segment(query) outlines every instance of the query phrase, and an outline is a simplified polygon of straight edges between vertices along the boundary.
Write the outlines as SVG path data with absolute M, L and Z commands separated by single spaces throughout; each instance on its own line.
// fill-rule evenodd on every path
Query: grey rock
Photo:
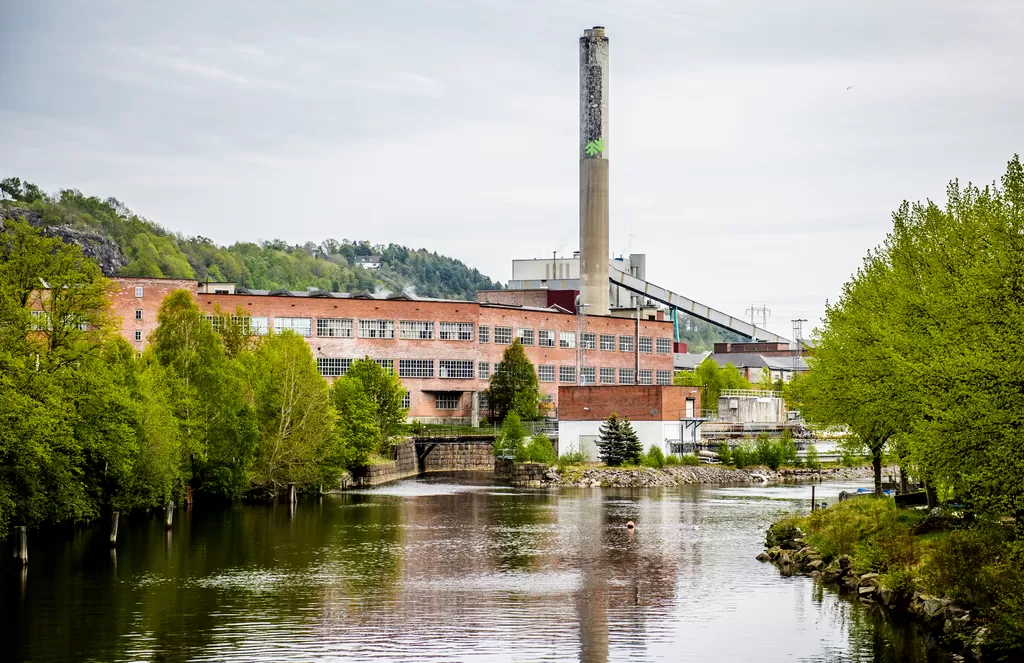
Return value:
M 922 613 L 929 618 L 935 618 L 942 615 L 944 612 L 946 607 L 941 600 L 930 598 L 923 602 Z
M 757 561 L 762 562 L 766 562 L 770 560 L 771 559 L 767 552 L 763 552 L 756 556 Z
M 858 593 L 861 597 L 865 597 L 873 594 L 878 590 L 875 586 L 869 584 L 858 587 Z

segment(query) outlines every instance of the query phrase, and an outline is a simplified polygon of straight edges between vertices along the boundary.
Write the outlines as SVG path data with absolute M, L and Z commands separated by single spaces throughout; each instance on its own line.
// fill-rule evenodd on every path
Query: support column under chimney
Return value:
M 608 93 L 608 41 L 603 26 L 585 30 L 579 41 L 580 45 L 580 300 L 588 315 L 609 315 L 609 212 L 607 143 Z

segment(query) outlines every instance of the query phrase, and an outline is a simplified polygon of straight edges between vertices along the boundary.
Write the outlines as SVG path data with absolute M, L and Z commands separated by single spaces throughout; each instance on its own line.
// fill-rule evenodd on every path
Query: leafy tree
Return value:
M 334 379 L 330 389 L 330 401 L 336 413 L 335 432 L 338 440 L 341 464 L 350 469 L 367 465 L 371 454 L 379 448 L 380 432 L 377 424 L 376 405 L 364 388 L 362 382 L 349 376 Z
M 599 429 L 599 437 L 597 444 L 601 461 L 605 464 L 611 466 L 616 466 L 626 463 L 639 463 L 643 450 L 639 439 L 628 418 L 619 418 L 617 414 L 612 413 Z
M 723 442 L 723 443 L 719 445 L 717 452 L 719 459 L 722 463 L 727 465 L 733 463 L 732 451 L 728 443 Z
M 768 433 L 761 433 L 756 437 L 755 448 L 756 462 L 766 466 L 773 470 L 777 470 L 781 466 L 783 454 L 780 445 L 769 438 Z
M 517 448 L 514 459 L 518 462 L 523 462 L 544 463 L 549 465 L 553 464 L 558 460 L 552 442 L 545 434 L 541 433 L 531 438 L 529 442 L 524 445 L 520 444 Z
M 651 445 L 643 460 L 644 465 L 657 468 L 662 468 L 666 463 L 665 455 L 660 447 L 656 445 Z
M 499 433 L 496 437 L 493 448 L 496 456 L 515 456 L 521 453 L 520 449 L 523 447 L 527 433 L 525 428 L 522 424 L 519 415 L 514 411 L 507 415 L 503 422 Z
M 253 402 L 259 434 L 252 471 L 254 486 L 274 494 L 289 483 L 311 486 L 320 484 L 323 479 L 323 460 L 338 458 L 334 433 L 335 413 L 330 404 L 328 385 L 319 374 L 311 349 L 301 336 L 289 332 L 269 337 L 259 345 L 249 368 L 249 380 L 253 390 Z
M 377 450 L 382 454 L 387 453 L 392 443 L 399 433 L 407 415 L 407 410 L 402 404 L 407 392 L 400 379 L 393 371 L 385 369 L 368 357 L 361 360 L 353 361 L 345 376 L 360 381 L 363 389 L 374 405 L 374 417 L 378 434 L 377 441 Z
M 797 449 L 793 437 L 792 431 L 786 427 L 783 432 L 779 443 L 781 459 L 781 464 L 785 466 L 798 466 L 799 460 Z
M 815 469 L 819 469 L 821 465 L 819 458 L 818 452 L 815 446 L 812 444 L 807 447 L 805 455 L 805 463 L 808 468 Z
M 693 373 L 681 372 L 675 375 L 674 384 L 688 386 L 697 386 L 701 388 L 701 402 L 704 409 L 717 411 L 719 395 L 723 389 L 751 389 L 752 385 L 733 364 L 729 363 L 720 368 L 713 358 L 709 356 L 697 366 Z
M 517 338 L 504 351 L 501 363 L 497 365 L 490 379 L 490 386 L 486 391 L 493 418 L 498 421 L 503 421 L 511 412 L 516 412 L 521 419 L 532 420 L 538 418 L 539 414 L 540 393 L 537 375 L 533 365 L 526 356 L 524 349 Z

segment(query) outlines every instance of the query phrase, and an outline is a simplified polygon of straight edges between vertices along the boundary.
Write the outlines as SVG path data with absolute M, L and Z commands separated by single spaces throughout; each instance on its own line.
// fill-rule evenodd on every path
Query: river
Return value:
M 516 490 L 492 484 L 479 474 L 410 480 L 370 490 L 301 499 L 294 513 L 284 504 L 177 510 L 173 529 L 166 534 L 160 516 L 123 518 L 116 553 L 109 550 L 105 525 L 32 533 L 30 565 L 24 576 L 14 567 L 6 541 L 1 566 L 3 661 L 195 661 L 426 660 L 435 661 L 852 661 L 915 662 L 952 660 L 928 648 L 915 630 L 880 618 L 870 608 L 838 596 L 804 577 L 782 578 L 774 567 L 756 562 L 767 524 L 780 514 L 808 506 L 809 486 L 684 486 L 661 489 L 606 489 Z M 847 482 L 818 485 L 818 495 L 833 503 L 839 491 L 866 483 Z M 631 535 L 623 525 L 631 519 L 638 525 Z

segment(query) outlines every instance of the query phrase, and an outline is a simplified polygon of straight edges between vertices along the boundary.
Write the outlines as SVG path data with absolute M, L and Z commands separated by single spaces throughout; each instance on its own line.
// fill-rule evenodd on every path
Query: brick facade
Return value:
M 559 419 L 565 421 L 603 421 L 613 413 L 634 421 L 676 421 L 688 415 L 687 400 L 693 400 L 691 416 L 699 417 L 701 409 L 700 392 L 699 387 L 667 386 L 620 385 L 616 386 L 564 386 L 559 388 Z
M 401 377 L 410 394 L 410 417 L 427 421 L 470 421 L 476 394 L 488 387 L 488 380 L 480 378 L 481 363 L 492 371 L 508 345 L 497 341 L 495 328 L 508 328 L 515 339 L 520 330 L 532 330 L 532 344 L 524 346 L 527 355 L 536 367 L 553 367 L 555 381 L 540 381 L 541 392 L 557 408 L 561 366 L 576 372 L 576 347 L 560 348 L 561 333 L 572 334 L 576 346 L 577 317 L 549 309 L 516 307 L 463 301 L 238 294 L 198 294 L 196 281 L 153 279 L 114 278 L 120 289 L 114 300 L 114 310 L 122 319 L 122 332 L 140 351 L 156 324 L 156 312 L 163 298 L 176 289 L 188 289 L 205 313 L 235 314 L 239 310 L 249 317 L 267 317 L 272 334 L 276 318 L 290 317 L 308 319 L 311 331 L 306 339 L 317 358 L 350 360 L 365 357 L 393 361 L 397 373 L 401 360 L 430 360 L 434 377 Z M 601 368 L 613 369 L 616 384 L 620 383 L 620 370 L 631 371 L 636 368 L 636 320 L 610 317 L 586 316 L 584 332 L 595 334 L 595 349 L 584 351 L 584 367 L 594 368 L 595 380 L 601 381 Z M 673 354 L 658 352 L 657 338 L 672 340 L 671 322 L 641 320 L 640 336 L 654 339 L 652 352 L 640 352 L 640 370 L 649 371 L 652 382 L 672 376 Z M 353 337 L 328 337 L 318 335 L 317 320 L 334 318 L 352 320 Z M 359 329 L 359 320 L 384 320 L 393 322 L 394 338 L 362 338 Z M 401 321 L 433 323 L 432 340 L 401 339 Z M 442 378 L 439 360 L 459 360 L 472 363 L 472 377 Z M 472 334 L 472 340 L 440 340 L 442 323 L 465 323 Z M 455 409 L 437 408 L 437 394 L 450 394 L 458 400 Z M 600 335 L 615 336 L 614 350 L 600 350 Z M 552 331 L 554 347 L 541 346 L 540 331 Z M 634 350 L 620 351 L 620 337 L 627 337 Z M 134 325 L 136 307 L 143 311 L 139 327 Z M 135 329 L 141 330 L 143 342 L 134 342 Z M 135 298 L 135 287 L 143 287 L 142 299 Z M 481 342 L 482 327 L 488 332 L 487 342 Z

